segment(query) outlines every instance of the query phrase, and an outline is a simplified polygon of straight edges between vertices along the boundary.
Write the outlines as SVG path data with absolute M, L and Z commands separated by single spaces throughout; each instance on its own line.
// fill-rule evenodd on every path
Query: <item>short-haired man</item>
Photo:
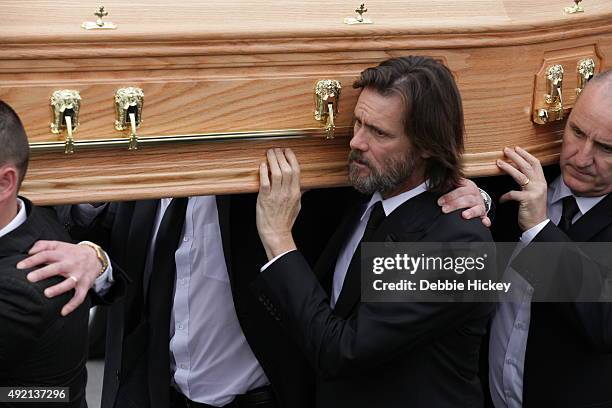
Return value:
M 461 177 L 464 124 L 461 98 L 451 73 L 444 65 L 428 57 L 404 57 L 389 60 L 364 71 L 355 86 L 362 89 L 354 111 L 355 121 L 349 161 L 350 182 L 356 189 L 371 197 L 350 211 L 323 253 L 314 274 L 294 244 L 291 229 L 300 208 L 299 164 L 292 151 L 270 150 L 260 169 L 261 182 L 257 208 L 257 224 L 269 261 L 255 283 L 256 294 L 270 312 L 294 336 L 317 373 L 316 407 L 481 407 L 483 402 L 478 376 L 479 349 L 490 312 L 489 306 L 477 303 L 368 303 L 360 301 L 360 242 L 394 241 L 401 242 L 444 242 L 491 241 L 490 234 L 479 220 L 464 220 L 459 212 L 443 213 L 436 203 L 442 194 L 456 187 Z
M 521 147 L 503 150 L 514 166 L 500 160 L 497 165 L 521 186 L 521 191 L 510 191 L 500 198 L 502 202 L 510 201 L 519 202 L 518 218 L 515 211 L 505 216 L 505 205 L 499 207 L 498 218 L 500 225 L 495 230 L 496 238 L 506 241 L 515 240 L 511 233 L 520 227 L 522 249 L 507 268 L 505 279 L 512 279 L 525 292 L 522 301 L 500 303 L 491 328 L 489 364 L 491 394 L 495 407 L 612 407 L 612 303 L 601 302 L 531 303 L 531 299 L 545 300 L 543 295 L 559 284 L 581 289 L 585 278 L 597 283 L 596 288 L 602 288 L 611 265 L 599 266 L 585 255 L 573 242 L 612 242 L 612 92 L 612 70 L 593 78 L 581 93 L 567 121 L 560 157 L 560 174 L 548 185 L 539 161 Z M 559 244 L 547 247 L 546 255 L 533 243 L 554 242 Z M 554 274 L 549 281 L 543 274 L 549 268 L 537 262 L 555 266 Z
M 26 199 L 18 197 L 18 191 L 28 166 L 29 148 L 25 131 L 16 113 L 5 102 L 0 102 L 0 196 L 0 386 L 10 386 L 69 387 L 67 395 L 69 402 L 56 405 L 64 407 L 86 407 L 85 397 L 87 342 L 87 329 L 90 301 L 86 297 L 87 291 L 93 282 L 86 282 L 87 289 L 83 292 L 79 285 L 74 297 L 71 292 L 78 285 L 81 274 L 49 279 L 34 283 L 29 282 L 25 277 L 32 270 L 16 268 L 16 264 L 37 250 L 34 244 L 40 240 L 67 241 L 57 244 L 74 255 L 75 263 L 84 269 L 94 269 L 101 273 L 109 274 L 108 259 L 89 258 L 89 254 L 97 251 L 94 244 L 78 245 L 70 244 L 70 237 L 56 218 L 55 211 L 34 206 Z M 7 406 L 24 406 L 22 401 Z M 57 292 L 66 292 L 61 296 L 53 297 Z

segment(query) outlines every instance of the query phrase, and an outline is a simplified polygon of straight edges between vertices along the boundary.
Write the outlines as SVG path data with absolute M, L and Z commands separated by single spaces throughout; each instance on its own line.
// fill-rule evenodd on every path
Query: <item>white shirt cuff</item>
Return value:
M 550 220 L 548 219 L 547 219 L 533 227 L 527 230 L 521 235 L 520 240 L 524 245 L 522 246 L 525 246 L 530 243 L 541 230 L 547 225 Z
M 288 253 L 295 251 L 296 251 L 296 249 L 292 249 L 292 250 L 287 251 L 275 257 L 264 265 L 260 270 L 260 272 L 262 272 L 266 270 L 267 268 L 277 260 L 282 257 Z

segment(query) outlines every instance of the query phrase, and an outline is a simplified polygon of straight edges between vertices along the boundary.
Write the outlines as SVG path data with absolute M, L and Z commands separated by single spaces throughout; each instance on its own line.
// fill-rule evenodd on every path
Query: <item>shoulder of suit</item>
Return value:
M 1 310 L 0 315 L 9 322 L 27 318 L 29 324 L 38 326 L 38 331 L 42 333 L 61 316 L 60 311 L 63 305 L 62 302 L 67 302 L 66 297 L 62 296 L 54 298 L 47 298 L 43 293 L 45 288 L 50 285 L 45 284 L 46 281 L 35 283 L 29 282 L 25 277 L 28 271 L 18 270 L 13 266 L 20 258 L 11 256 L 0 260 L 0 308 Z M 62 280 L 57 279 L 52 283 L 57 283 Z
M 489 229 L 483 225 L 480 218 L 475 218 L 467 220 L 462 217 L 462 212 L 466 209 L 461 209 L 448 213 L 443 213 L 440 209 L 440 214 L 430 226 L 427 231 L 429 235 L 433 235 L 442 237 L 446 237 L 450 241 L 493 241 Z
M 63 281 L 64 277 L 55 277 L 34 283 L 27 280 L 26 276 L 31 270 L 16 269 L 16 264 L 27 256 L 26 254 L 16 254 L 0 259 L 0 307 L 6 311 L 8 307 L 14 313 L 28 317 L 32 324 L 39 325 L 42 333 L 57 320 L 61 318 L 60 311 L 73 295 L 73 291 L 51 298 L 44 296 L 44 290 Z

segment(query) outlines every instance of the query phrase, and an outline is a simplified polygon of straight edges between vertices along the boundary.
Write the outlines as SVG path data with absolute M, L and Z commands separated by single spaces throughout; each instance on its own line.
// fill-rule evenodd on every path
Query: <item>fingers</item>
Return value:
M 529 180 L 528 176 L 523 173 L 508 163 L 501 160 L 497 160 L 496 165 L 503 171 L 512 177 L 518 185 L 524 186 L 527 182 Z
M 271 187 L 271 191 L 279 190 L 282 184 L 282 175 L 280 167 L 276 157 L 276 155 L 273 149 L 269 149 L 266 153 L 270 175 Z
M 45 250 L 45 251 L 37 253 L 21 261 L 17 265 L 17 269 L 29 269 L 38 266 L 54 262 L 58 262 L 60 259 L 60 252 L 53 250 Z
M 505 156 L 509 158 L 513 162 L 514 162 L 522 174 L 523 172 L 528 178 L 531 174 L 532 167 L 522 156 L 517 153 L 516 148 L 512 149 L 505 147 L 503 151 Z
M 285 155 L 290 166 L 291 166 L 293 173 L 292 184 L 292 188 L 300 190 L 300 172 L 301 172 L 299 163 L 296 156 L 290 148 L 286 148 L 285 151 Z
M 85 299 L 87 294 L 87 290 L 86 290 L 81 287 L 77 287 L 74 295 L 70 301 L 62 308 L 61 313 L 62 316 L 65 316 L 71 313 L 83 303 Z
M 266 167 L 260 165 L 260 192 L 262 187 L 267 191 L 275 191 L 279 190 L 283 187 L 299 190 L 300 186 L 300 168 L 298 160 L 292 150 L 288 148 L 286 149 L 274 148 L 276 149 L 269 149 L 266 153 L 268 163 Z M 270 176 L 268 179 L 268 168 Z M 265 170 L 266 177 L 263 176 Z
M 33 283 L 53 277 L 59 275 L 64 276 L 63 265 L 60 263 L 52 263 L 32 272 L 28 273 L 27 277 L 28 281 L 33 282 Z
M 74 279 L 68 278 L 63 281 L 53 286 L 49 287 L 44 290 L 44 294 L 49 298 L 53 298 L 54 297 L 65 293 L 75 288 L 78 282 Z
M 523 197 L 524 192 L 512 190 L 505 194 L 501 196 L 499 201 L 502 203 L 510 201 L 515 201 L 519 202 L 525 199 L 524 195 Z
M 28 253 L 31 255 L 33 255 L 40 252 L 48 250 L 54 250 L 58 248 L 58 247 L 61 243 L 57 241 L 52 241 L 40 240 L 35 243 L 30 249 Z
M 260 193 L 268 194 L 269 193 L 271 188 L 268 173 L 268 168 L 267 164 L 264 162 L 262 163 L 261 163 L 259 168 L 260 178 Z
M 462 217 L 465 219 L 470 219 L 478 217 L 482 217 L 486 216 L 486 210 L 485 206 L 481 204 L 481 205 L 474 206 L 462 212 Z
M 541 164 L 539 160 L 524 149 L 518 146 L 515 149 L 516 153 L 524 159 L 533 168 L 537 167 L 541 167 Z
M 453 212 L 459 209 L 468 208 L 478 207 L 482 207 L 483 212 L 485 209 L 482 197 L 478 194 L 477 196 L 469 195 L 463 195 L 451 201 L 444 201 L 442 208 L 442 211 L 445 213 Z
M 490 228 L 492 223 L 491 222 L 490 218 L 487 216 L 483 216 L 485 217 L 481 217 L 481 220 L 484 226 L 488 228 Z

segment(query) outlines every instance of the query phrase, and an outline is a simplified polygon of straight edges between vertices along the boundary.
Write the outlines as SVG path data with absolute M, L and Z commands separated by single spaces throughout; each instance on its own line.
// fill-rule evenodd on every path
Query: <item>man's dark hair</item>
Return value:
M 21 121 L 13 109 L 0 99 L 0 167 L 9 164 L 15 165 L 19 174 L 18 189 L 25 176 L 27 169 L 29 157 L 29 145 L 25 131 Z
M 447 67 L 432 58 L 419 56 L 408 56 L 388 60 L 375 67 L 364 70 L 359 80 L 354 83 L 353 88 L 371 88 L 384 96 L 399 95 L 404 104 L 404 114 L 403 121 L 406 132 L 418 153 L 425 153 L 430 156 L 425 162 L 424 176 L 430 181 L 429 189 L 444 192 L 456 187 L 463 175 L 462 155 L 464 146 L 464 118 L 461 97 L 451 72 Z

